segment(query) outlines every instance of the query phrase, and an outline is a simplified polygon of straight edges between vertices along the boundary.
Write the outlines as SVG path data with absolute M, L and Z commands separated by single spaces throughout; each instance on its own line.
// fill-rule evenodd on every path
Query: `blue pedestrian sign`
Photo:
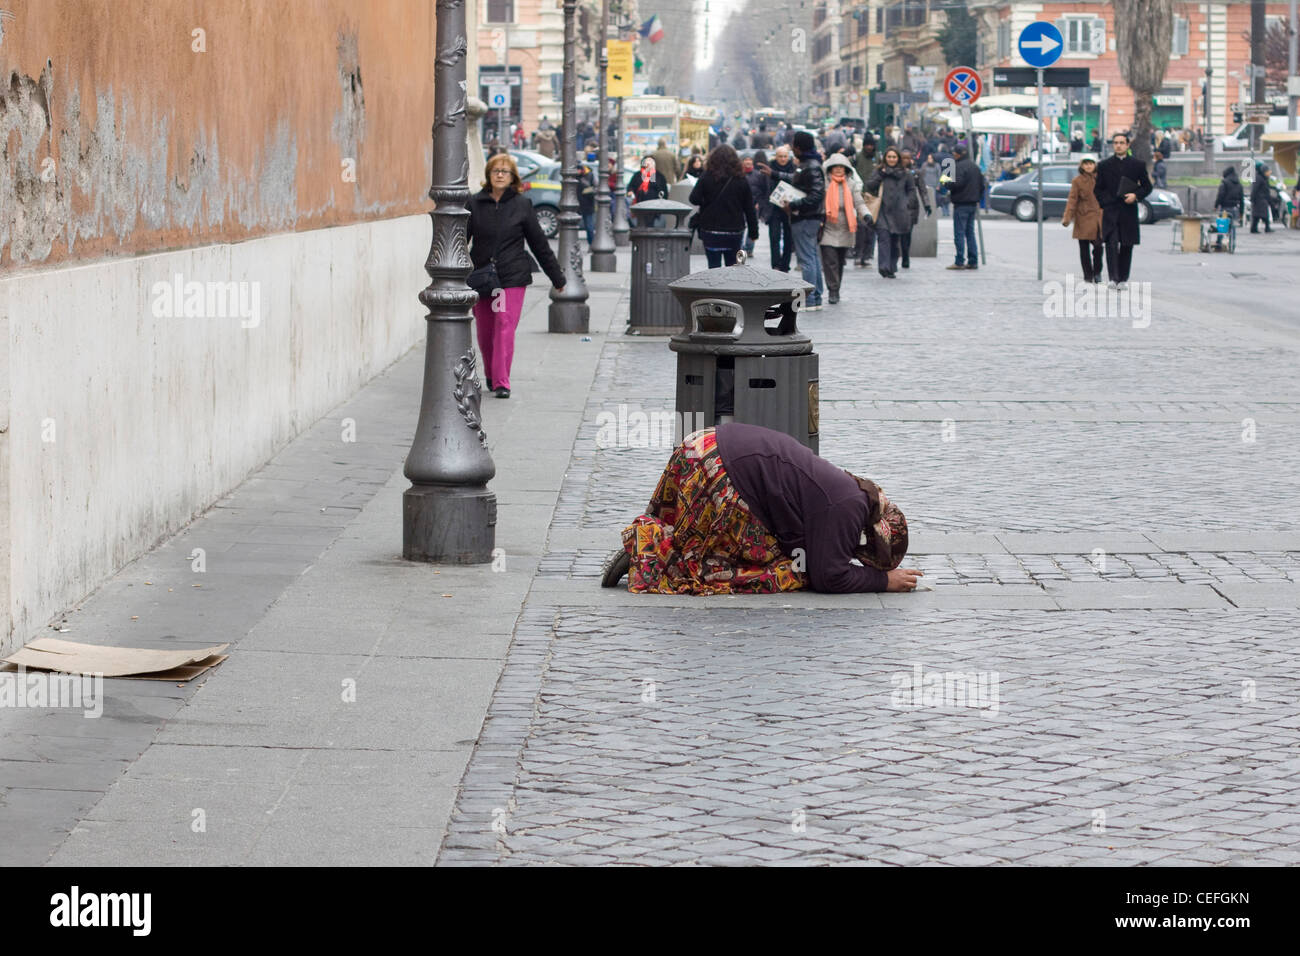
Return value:
M 1034 21 L 1021 32 L 1018 43 L 1019 54 L 1030 67 L 1041 68 L 1049 67 L 1059 59 L 1063 50 L 1063 36 L 1053 23 L 1042 21 Z

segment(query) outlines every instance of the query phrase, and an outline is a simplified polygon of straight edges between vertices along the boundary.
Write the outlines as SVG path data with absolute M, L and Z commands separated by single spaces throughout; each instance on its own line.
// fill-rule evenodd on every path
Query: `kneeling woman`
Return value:
M 903 514 L 875 484 L 835 467 L 786 434 L 761 427 L 732 423 L 692 433 L 674 451 L 646 511 L 622 532 L 624 547 L 607 560 L 601 585 L 612 588 L 628 573 L 630 591 L 679 594 L 770 593 L 803 589 L 837 593 L 914 590 L 921 571 L 898 567 L 907 549 L 907 526 Z

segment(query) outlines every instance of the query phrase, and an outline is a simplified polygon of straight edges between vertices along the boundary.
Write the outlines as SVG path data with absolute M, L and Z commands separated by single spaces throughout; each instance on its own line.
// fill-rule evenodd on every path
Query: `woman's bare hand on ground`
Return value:
M 906 592 L 915 590 L 919 579 L 924 574 L 918 569 L 911 569 L 897 568 L 887 572 L 887 592 Z

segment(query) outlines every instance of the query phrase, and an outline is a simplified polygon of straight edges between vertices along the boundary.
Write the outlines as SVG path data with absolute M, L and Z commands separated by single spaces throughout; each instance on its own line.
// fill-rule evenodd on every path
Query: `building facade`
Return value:
M 1251 101 L 1249 82 L 1251 11 L 1248 0 L 1213 3 L 1175 3 L 1171 55 L 1161 92 L 1156 95 L 1151 124 L 1160 129 L 1207 129 L 1205 86 L 1207 66 L 1210 70 L 1208 133 L 1222 136 L 1240 124 L 1240 105 Z M 1015 47 L 1020 31 L 1035 19 L 1056 22 L 1066 44 L 1058 65 L 1088 67 L 1091 72 L 1091 105 L 1095 117 L 1087 120 L 1088 132 L 1099 127 L 1103 136 L 1133 123 L 1135 98 L 1122 77 L 1116 49 L 1114 5 L 1096 2 L 1046 3 L 993 2 L 972 4 L 981 17 L 981 37 L 987 37 L 990 59 L 980 67 L 1024 65 Z M 1287 18 L 1287 3 L 1270 3 L 1265 10 L 1270 23 Z M 1072 105 L 1082 106 L 1079 95 L 1071 94 Z M 1071 121 L 1077 130 L 1081 125 L 1077 117 Z
M 884 80 L 883 63 L 884 45 L 883 20 L 884 0 L 845 0 L 841 12 L 840 57 L 844 92 L 838 115 L 868 117 L 869 92 Z
M 986 97 L 1029 92 L 1033 89 L 989 88 L 993 67 L 1026 65 L 1017 52 L 1017 40 L 1022 30 L 1037 19 L 1054 22 L 1062 32 L 1066 47 L 1057 65 L 1089 68 L 1091 84 L 1090 90 L 1063 90 L 1068 109 L 1060 124 L 1063 130 L 1101 133 L 1126 128 L 1134 121 L 1134 98 L 1122 75 L 1116 49 L 1114 4 L 1100 0 L 1036 3 L 1011 0 L 968 0 L 967 7 L 977 19 L 976 63 L 986 82 Z M 1250 0 L 1223 0 L 1210 3 L 1176 3 L 1171 55 L 1162 91 L 1156 96 L 1151 120 L 1156 128 L 1207 130 L 1212 135 L 1225 135 L 1241 123 L 1240 106 L 1250 101 Z M 906 90 L 909 66 L 936 66 L 942 76 L 948 66 L 938 36 L 946 21 L 945 9 L 953 0 L 881 0 L 882 77 L 889 90 Z M 1276 2 L 1266 5 L 1269 24 L 1287 19 L 1288 3 Z M 1206 70 L 1209 74 L 1207 115 Z
M 841 0 L 817 0 L 813 9 L 811 44 L 811 55 L 812 77 L 809 101 L 822 115 L 829 115 L 840 108 L 846 93 L 843 67 L 840 55 L 841 17 Z

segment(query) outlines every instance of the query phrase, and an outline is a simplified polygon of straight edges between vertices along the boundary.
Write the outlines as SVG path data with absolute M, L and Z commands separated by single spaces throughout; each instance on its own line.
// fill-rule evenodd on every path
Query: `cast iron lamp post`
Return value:
M 434 201 L 432 245 L 424 267 L 432 282 L 418 297 L 429 310 L 421 403 L 416 432 L 403 472 L 413 485 L 403 495 L 403 558 L 415 561 L 470 564 L 491 561 L 495 539 L 496 499 L 486 486 L 496 473 L 481 424 L 479 383 L 469 325 L 469 311 L 477 296 L 465 283 L 470 267 L 466 238 L 468 183 L 466 62 L 466 22 L 463 0 L 437 0 L 432 185 L 428 195 Z
M 563 172 L 560 208 L 559 263 L 565 274 L 565 284 L 562 290 L 551 289 L 551 304 L 548 311 L 548 331 L 555 333 L 586 333 L 589 329 L 589 315 L 588 294 L 583 273 L 578 231 L 581 220 L 578 210 L 578 197 L 580 173 L 575 150 L 576 122 L 575 84 L 576 80 L 576 0 L 563 0 L 565 29 L 562 110 L 562 148 Z
M 598 62 L 599 73 L 598 84 L 599 110 L 598 115 L 597 160 L 594 170 L 597 179 L 597 183 L 594 237 L 590 247 L 591 259 L 590 267 L 592 272 L 616 272 L 615 243 L 611 229 L 610 214 L 611 201 L 608 181 L 607 156 L 607 78 L 608 62 L 607 49 L 609 18 L 609 0 L 602 0 L 600 48 Z

